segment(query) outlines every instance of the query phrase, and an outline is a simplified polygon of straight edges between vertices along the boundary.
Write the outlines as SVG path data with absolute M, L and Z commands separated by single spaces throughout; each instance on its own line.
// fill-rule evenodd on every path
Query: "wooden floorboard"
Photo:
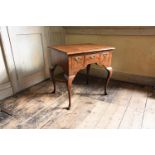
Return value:
M 53 87 L 50 80 L 47 80 L 36 85 L 21 92 L 14 96 L 1 101 L 0 104 L 3 109 L 7 109 L 12 116 L 9 115 L 3 112 L 0 112 L 0 128 L 4 129 L 9 128 L 26 129 L 35 128 L 44 128 L 42 129 L 51 128 L 61 129 L 88 128 L 101 128 L 103 129 L 108 128 L 112 129 L 121 128 L 155 128 L 155 91 L 150 87 L 146 87 L 130 83 L 112 80 L 110 81 L 108 89 L 108 95 L 104 95 L 104 88 L 105 80 L 100 78 L 90 77 L 90 81 L 88 85 L 86 85 L 86 80 L 84 75 L 79 74 L 76 78 L 73 83 L 72 96 L 72 107 L 70 111 L 65 109 L 68 105 L 68 95 L 65 83 L 57 82 L 57 87 L 56 94 L 51 94 Z
M 142 126 L 142 128 L 149 129 L 153 128 L 154 130 L 155 128 L 155 90 L 151 90 L 153 91 L 149 92 L 148 98 L 147 100 L 145 109 L 144 114 Z
M 85 128 L 90 128 L 92 129 L 96 127 L 96 125 L 102 116 L 108 106 L 109 103 L 107 103 L 103 101 L 95 101 L 95 107 L 92 109 L 91 113 L 89 113 L 85 119 L 81 122 L 80 123 L 76 128 L 84 129 Z
M 72 97 L 73 105 L 71 109 L 72 110 L 66 111 L 65 112 L 60 114 L 60 118 L 59 116 L 55 121 L 51 120 L 46 124 L 42 127 L 45 128 L 55 128 L 59 129 L 57 128 L 64 129 L 75 128 L 78 124 L 82 122 L 85 117 L 86 117 L 88 113 L 90 113 L 93 108 L 94 105 L 95 107 L 95 103 L 92 102 L 90 98 L 85 97 L 81 97 L 78 95 L 74 95 L 73 99 Z
M 45 107 L 51 104 L 60 96 L 61 96 L 64 91 L 63 88 L 64 88 L 63 86 L 59 87 L 58 86 L 57 92 L 56 94 L 52 94 L 50 93 L 52 90 L 51 86 L 50 81 L 46 81 L 42 87 L 36 86 L 33 88 L 29 90 L 29 89 L 17 95 L 16 100 L 10 101 L 9 103 L 4 101 L 2 107 L 5 109 L 9 109 L 10 113 L 14 116 L 10 117 L 9 115 L 8 119 L 4 119 L 4 120 L 0 122 L 0 127 L 3 128 L 15 128 L 21 123 L 27 119 L 35 113 Z M 8 120 L 12 119 L 11 120 L 11 121 Z
M 128 106 L 130 100 L 132 96 L 134 88 L 132 85 L 129 85 L 126 87 L 125 88 L 123 84 L 120 84 L 120 86 L 123 86 L 118 88 L 120 89 L 117 89 L 117 97 L 113 98 L 112 103 L 110 103 L 107 109 L 100 119 L 96 127 L 97 128 L 119 128 L 121 122 L 123 117 L 124 117 L 124 113 L 125 113 Z
M 136 87 L 131 98 L 129 105 L 124 116 L 122 121 L 120 125 L 120 128 L 139 128 L 137 129 L 141 128 L 143 120 L 143 113 L 145 109 L 145 105 L 147 100 L 148 93 L 148 89 L 145 87 Z

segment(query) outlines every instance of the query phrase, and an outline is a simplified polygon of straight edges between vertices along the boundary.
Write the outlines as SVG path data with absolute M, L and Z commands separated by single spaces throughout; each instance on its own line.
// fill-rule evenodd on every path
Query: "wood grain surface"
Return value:
M 12 116 L 5 114 L 7 113 L 0 112 L 0 129 L 11 129 L 15 128 L 20 129 L 35 129 L 39 128 L 48 129 L 71 129 L 78 128 L 82 129 L 87 128 L 115 129 L 120 128 L 126 128 L 128 129 L 133 128 L 137 129 L 144 128 L 155 128 L 155 117 L 154 113 L 155 107 L 154 105 L 155 101 L 155 94 L 153 88 L 119 81 L 112 80 L 109 86 L 109 95 L 103 95 L 104 87 L 103 87 L 105 80 L 103 79 L 90 76 L 90 84 L 86 86 L 85 80 L 85 76 L 79 73 L 73 82 L 73 86 L 72 90 L 73 98 L 72 96 L 73 106 L 69 111 L 64 108 L 67 106 L 68 100 L 66 85 L 63 83 L 57 83 L 57 90 L 56 94 L 51 94 L 53 87 L 50 80 L 45 81 L 26 90 L 14 96 L 1 101 L 1 107 L 8 110 L 12 115 Z
M 88 43 L 84 44 L 85 43 L 81 44 L 76 44 L 62 45 L 48 46 L 48 48 L 53 49 L 55 49 L 62 52 L 66 53 L 68 55 L 83 53 L 86 53 L 98 51 L 104 51 L 113 50 L 116 48 L 109 46 L 96 44 Z

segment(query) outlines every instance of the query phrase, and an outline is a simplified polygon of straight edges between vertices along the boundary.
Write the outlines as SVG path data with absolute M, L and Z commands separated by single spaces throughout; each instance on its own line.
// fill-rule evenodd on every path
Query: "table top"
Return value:
M 70 44 L 62 45 L 48 46 L 48 48 L 58 50 L 58 51 L 66 53 L 68 55 L 78 54 L 83 53 L 95 52 L 100 51 L 107 51 L 116 49 L 114 47 L 98 44 L 87 43 L 83 44 Z

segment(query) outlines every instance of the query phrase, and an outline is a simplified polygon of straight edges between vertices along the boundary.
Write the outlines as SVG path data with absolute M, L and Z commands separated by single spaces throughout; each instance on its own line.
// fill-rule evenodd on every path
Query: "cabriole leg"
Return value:
M 90 64 L 88 65 L 87 66 L 87 71 L 86 76 L 87 80 L 86 78 L 86 84 L 90 83 L 89 82 L 89 76 L 91 64 Z
M 65 74 L 67 88 L 68 90 L 69 104 L 67 108 L 67 110 L 70 110 L 71 106 L 71 95 L 72 83 L 74 79 L 75 76 L 74 75 L 70 76 L 66 76 Z
M 51 80 L 53 84 L 54 89 L 53 89 L 52 93 L 55 93 L 56 91 L 56 83 L 54 74 L 56 67 L 56 65 L 51 68 L 50 69 L 50 74 Z
M 107 87 L 110 79 L 112 75 L 112 67 L 107 67 L 106 69 L 108 73 L 106 80 L 105 89 L 105 90 L 104 94 L 107 95 Z

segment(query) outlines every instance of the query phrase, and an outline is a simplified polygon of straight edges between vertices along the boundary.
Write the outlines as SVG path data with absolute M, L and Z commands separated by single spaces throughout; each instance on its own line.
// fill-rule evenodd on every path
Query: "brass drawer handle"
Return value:
M 102 53 L 103 57 L 104 56 L 108 55 L 108 53 Z
M 80 57 L 76 57 L 73 59 L 77 62 L 81 61 L 80 60 Z
M 93 59 L 97 56 L 94 55 L 91 55 L 90 58 Z

